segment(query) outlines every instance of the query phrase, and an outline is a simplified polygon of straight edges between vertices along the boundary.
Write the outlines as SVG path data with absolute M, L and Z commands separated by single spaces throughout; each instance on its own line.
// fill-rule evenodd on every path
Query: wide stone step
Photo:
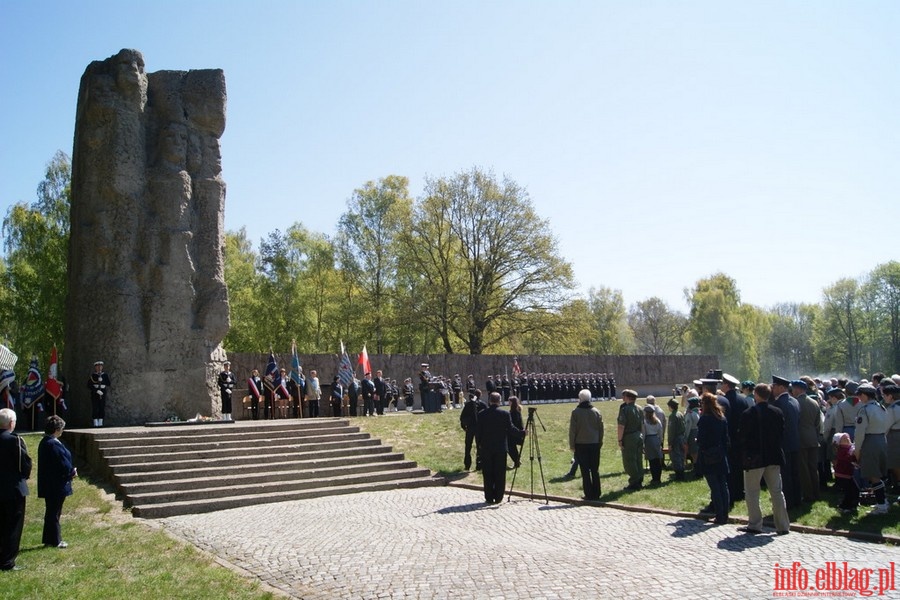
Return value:
M 221 480 L 217 480 L 216 484 L 209 487 L 184 490 L 173 490 L 169 489 L 148 493 L 126 494 L 126 504 L 141 505 L 189 501 L 214 498 L 221 496 L 237 496 L 251 494 L 262 496 L 269 494 L 299 491 L 324 487 L 343 486 L 412 478 L 428 477 L 431 473 L 427 468 L 417 468 L 400 469 L 299 480 L 291 480 L 253 484 L 243 484 L 239 482 L 229 482 L 225 486 Z
M 131 512 L 135 517 L 148 519 L 209 512 L 233 508 L 258 505 L 259 511 L 265 511 L 267 503 L 272 503 L 362 492 L 443 485 L 447 483 L 442 479 L 429 477 L 414 478 L 377 482 L 366 484 L 338 485 L 285 492 L 260 494 L 238 495 L 207 499 L 202 501 L 191 501 L 171 502 L 153 505 L 134 505 Z
M 264 485 L 280 482 L 298 482 L 311 479 L 329 479 L 358 474 L 372 474 L 385 471 L 398 471 L 404 469 L 413 469 L 418 465 L 413 461 L 396 460 L 388 462 L 373 462 L 348 464 L 335 464 L 323 467 L 312 468 L 308 466 L 294 467 L 288 464 L 285 468 L 267 470 L 260 472 L 259 469 L 228 473 L 227 477 L 220 474 L 216 476 L 198 476 L 180 479 L 145 480 L 138 483 L 119 483 L 126 496 L 132 497 L 138 494 L 157 494 L 163 492 L 219 489 L 253 485 Z
M 320 447 L 304 453 L 292 451 L 278 453 L 266 451 L 254 452 L 248 451 L 240 455 L 207 457 L 159 462 L 121 462 L 119 458 L 109 461 L 116 475 L 123 475 L 171 470 L 179 470 L 234 465 L 256 465 L 261 468 L 268 464 L 290 461 L 304 461 L 342 457 L 347 458 L 361 456 L 378 455 L 391 452 L 393 448 L 379 444 L 379 440 L 371 438 L 366 440 L 359 440 L 351 444 L 334 444 L 327 448 Z
M 182 460 L 199 460 L 206 459 L 227 458 L 235 455 L 235 448 L 210 448 L 208 449 L 193 449 L 175 452 L 166 451 L 131 453 L 122 455 L 104 456 L 110 466 L 132 463 L 166 463 Z M 263 456 L 286 455 L 298 456 L 321 449 L 348 448 L 358 445 L 378 444 L 379 440 L 371 438 L 368 434 L 353 434 L 349 436 L 343 436 L 337 441 L 304 442 L 300 443 L 289 442 L 266 446 L 262 448 L 247 448 L 246 452 L 254 452 Z
M 289 445 L 307 444 L 311 445 L 336 441 L 366 439 L 371 436 L 367 433 L 362 433 L 358 431 L 346 431 L 312 434 L 301 436 L 290 436 L 270 438 L 245 438 L 240 435 L 234 436 L 229 439 L 217 441 L 197 440 L 188 440 L 166 443 L 159 439 L 156 444 L 100 445 L 100 451 L 106 457 L 116 457 L 152 454 L 170 456 L 186 452 L 225 451 L 250 447 L 275 447 Z
M 173 481 L 178 480 L 211 477 L 229 477 L 238 475 L 259 473 L 262 468 L 269 472 L 282 472 L 296 470 L 312 470 L 346 466 L 349 454 L 330 458 L 317 458 L 309 460 L 293 460 L 261 464 L 256 460 L 240 464 L 212 465 L 205 461 L 203 465 L 180 469 L 123 473 L 116 473 L 116 482 L 123 486 L 142 482 Z M 357 453 L 350 458 L 355 465 L 361 465 L 401 462 L 404 458 L 403 454 L 390 452 L 390 448 L 381 446 L 370 449 L 382 449 L 380 453 Z
M 98 447 L 102 449 L 116 447 L 141 446 L 145 447 L 183 443 L 207 443 L 226 442 L 238 439 L 252 440 L 263 439 L 305 438 L 306 436 L 333 433 L 354 433 L 359 432 L 360 428 L 339 422 L 328 422 L 318 426 L 296 427 L 228 428 L 224 428 L 208 433 L 204 432 L 193 435 L 158 435 L 155 430 L 145 430 L 140 434 L 123 435 L 117 434 L 95 438 Z

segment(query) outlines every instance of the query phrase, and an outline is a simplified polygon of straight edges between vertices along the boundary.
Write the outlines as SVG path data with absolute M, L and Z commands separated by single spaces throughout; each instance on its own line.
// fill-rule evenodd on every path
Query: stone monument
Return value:
M 223 70 L 161 71 L 146 74 L 142 55 L 136 50 L 122 50 L 113 57 L 89 64 L 81 80 L 77 106 L 73 155 L 65 361 L 63 365 L 68 383 L 72 426 L 84 426 L 92 422 L 87 382 L 95 360 L 103 360 L 113 383 L 107 400 L 105 425 L 141 424 L 175 414 L 184 420 L 197 414 L 216 415 L 221 407 L 215 380 L 225 353 L 220 345 L 229 327 L 229 308 L 224 276 L 224 196 L 219 139 L 224 130 L 226 94 Z

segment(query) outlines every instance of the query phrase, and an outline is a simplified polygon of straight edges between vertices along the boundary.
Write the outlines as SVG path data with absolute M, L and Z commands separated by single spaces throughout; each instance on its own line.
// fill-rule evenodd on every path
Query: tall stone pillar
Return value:
M 222 70 L 145 72 L 142 54 L 134 50 L 122 50 L 115 56 L 91 63 L 82 76 L 77 107 L 73 156 L 66 338 L 66 355 L 63 365 L 69 383 L 73 426 L 90 424 L 91 410 L 87 383 L 94 361 L 103 360 L 112 382 L 106 409 L 106 425 L 138 424 L 176 414 L 182 418 L 218 413 L 220 401 L 214 381 L 224 354 L 220 344 L 229 328 L 227 292 L 224 281 L 224 196 L 219 139 L 224 130 L 226 94 Z

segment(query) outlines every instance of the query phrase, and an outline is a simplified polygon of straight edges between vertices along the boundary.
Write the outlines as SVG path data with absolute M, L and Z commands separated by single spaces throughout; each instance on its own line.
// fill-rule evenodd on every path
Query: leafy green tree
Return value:
M 877 365 L 892 365 L 900 369 L 900 261 L 890 261 L 876 267 L 869 275 L 866 287 L 870 292 L 872 308 L 877 317 L 876 324 L 875 340 L 881 347 L 879 354 L 879 360 L 872 365 L 877 369 Z
M 376 181 L 369 181 L 361 188 L 355 190 L 347 203 L 347 211 L 341 216 L 338 226 L 337 246 L 339 263 L 353 284 L 364 292 L 358 299 L 359 308 L 366 314 L 370 324 L 368 331 L 374 336 L 375 352 L 384 353 L 387 339 L 386 325 L 392 318 L 388 313 L 397 269 L 397 253 L 394 247 L 396 237 L 412 206 L 406 177 L 392 175 Z
M 771 331 L 768 350 L 771 354 L 771 371 L 796 376 L 815 370 L 815 355 L 814 351 L 815 337 L 814 329 L 816 320 L 820 315 L 820 309 L 817 305 L 793 303 L 782 303 L 774 306 L 769 312 Z
M 588 354 L 596 344 L 597 332 L 594 326 L 594 317 L 585 298 L 575 298 L 562 306 L 557 312 L 534 312 L 531 316 L 539 321 L 519 338 L 515 342 L 515 348 L 510 349 L 510 353 L 541 355 L 567 354 L 580 355 Z
M 454 340 L 460 340 L 462 349 L 471 354 L 482 354 L 486 349 L 508 347 L 509 341 L 539 326 L 531 313 L 556 310 L 563 305 L 566 292 L 574 286 L 571 265 L 558 255 L 556 239 L 549 233 L 549 224 L 537 215 L 526 191 L 509 177 L 499 182 L 493 173 L 474 168 L 445 178 L 426 180 L 425 199 L 417 206 L 415 230 L 406 238 L 406 255 L 415 256 L 424 281 L 436 288 L 422 293 L 416 313 L 422 317 L 430 311 L 440 315 L 425 324 L 440 337 L 446 351 L 456 351 Z M 432 226 L 422 225 L 423 220 L 436 224 Z M 450 273 L 442 274 L 441 269 L 449 269 Z
M 692 343 L 702 353 L 716 355 L 725 370 L 750 375 L 759 372 L 759 357 L 756 340 L 748 320 L 756 318 L 757 314 L 755 310 L 743 307 L 735 280 L 723 273 L 717 273 L 709 277 L 698 280 L 693 289 L 686 291 L 686 297 L 691 307 L 689 317 L 688 332 Z
M 263 303 L 262 290 L 262 276 L 257 270 L 258 255 L 253 251 L 252 244 L 248 239 L 245 228 L 241 228 L 238 232 L 226 232 L 225 238 L 224 273 L 229 296 L 230 329 L 224 340 L 225 350 L 243 352 L 263 352 L 267 350 L 269 341 L 261 334 L 267 330 L 262 319 Z
M 594 343 L 591 349 L 591 353 L 601 355 L 615 355 L 628 353 L 632 345 L 632 334 L 627 322 L 627 314 L 622 293 L 623 292 L 602 286 L 598 288 L 591 288 L 588 293 L 588 305 L 593 318 L 595 333 Z
M 41 357 L 47 357 L 54 343 L 63 352 L 65 303 L 67 292 L 67 278 L 71 168 L 70 157 L 59 150 L 46 166 L 45 177 L 37 189 L 37 200 L 31 204 L 17 203 L 12 205 L 4 218 L 2 228 L 5 269 L 0 269 L 0 281 L 4 292 L 0 299 L 0 320 L 4 328 L 0 335 L 7 337 L 14 350 L 22 357 L 34 353 Z
M 658 355 L 685 354 L 685 334 L 688 324 L 687 316 L 671 309 L 663 300 L 656 296 L 633 304 L 628 314 L 628 322 L 635 340 L 637 354 Z
M 845 373 L 852 376 L 858 376 L 861 372 L 860 358 L 862 353 L 860 291 L 858 282 L 851 278 L 844 278 L 823 289 L 822 317 L 815 328 L 817 341 L 816 345 L 817 363 L 826 370 L 832 370 Z

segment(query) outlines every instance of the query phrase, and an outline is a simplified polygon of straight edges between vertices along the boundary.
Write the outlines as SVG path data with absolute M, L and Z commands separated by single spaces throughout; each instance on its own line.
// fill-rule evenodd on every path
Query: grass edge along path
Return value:
M 26 441 L 33 464 L 32 476 L 28 481 L 30 493 L 27 498 L 25 525 L 17 564 L 24 570 L 0 572 L 0 589 L 4 598 L 31 599 L 60 598 L 74 599 L 119 598 L 157 600 L 161 598 L 179 598 L 203 600 L 240 599 L 252 600 L 271 599 L 279 596 L 257 580 L 242 576 L 237 569 L 229 568 L 215 557 L 170 534 L 158 525 L 132 517 L 129 511 L 86 472 L 73 481 L 73 495 L 65 500 L 61 521 L 62 534 L 69 547 L 64 549 L 46 548 L 41 544 L 44 504 L 37 496 L 37 445 L 41 438 L 41 434 L 21 434 Z
M 535 499 L 544 500 L 540 472 L 542 467 L 549 497 L 562 502 L 614 507 L 627 510 L 663 513 L 681 517 L 703 518 L 698 512 L 710 501 L 709 491 L 704 479 L 692 479 L 686 482 L 673 482 L 671 471 L 664 471 L 662 486 L 648 486 L 650 478 L 645 476 L 645 489 L 636 492 L 624 491 L 627 480 L 622 468 L 621 455 L 616 443 L 616 418 L 621 401 L 595 402 L 603 417 L 605 434 L 600 467 L 602 493 L 600 502 L 582 502 L 581 475 L 571 479 L 564 477 L 572 461 L 567 439 L 569 418 L 575 403 L 537 405 L 536 419 L 539 456 L 531 452 L 527 442 L 523 450 L 514 490 L 517 496 L 530 496 L 533 485 Z M 450 484 L 481 490 L 481 473 L 463 470 L 464 433 L 459 424 L 460 410 L 446 410 L 442 413 L 422 414 L 389 413 L 381 417 L 353 417 L 350 422 L 418 463 L 447 478 Z M 840 500 L 839 492 L 830 489 L 822 491 L 820 500 L 790 511 L 792 530 L 844 536 L 859 539 L 900 544 L 900 506 L 893 505 L 888 515 L 868 515 L 871 507 L 861 506 L 855 515 L 841 515 L 835 506 Z M 732 522 L 745 523 L 747 514 L 745 501 L 738 501 L 730 515 Z M 772 514 L 767 492 L 762 489 L 760 501 L 764 516 Z M 509 470 L 507 478 L 507 490 L 514 473 Z M 658 400 L 664 406 L 666 399 Z

